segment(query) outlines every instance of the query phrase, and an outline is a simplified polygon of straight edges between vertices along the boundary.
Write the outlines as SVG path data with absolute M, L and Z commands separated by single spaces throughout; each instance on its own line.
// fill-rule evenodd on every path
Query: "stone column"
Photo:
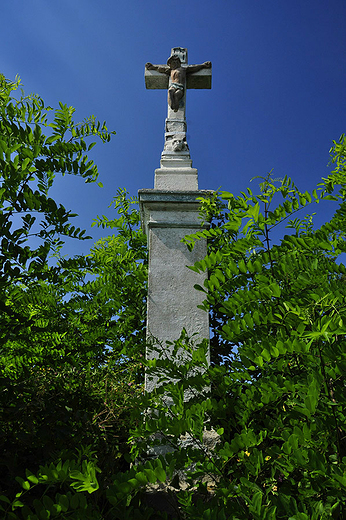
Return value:
M 184 327 L 189 337 L 193 335 L 195 344 L 209 338 L 209 318 L 208 313 L 197 308 L 204 299 L 204 293 L 193 288 L 195 284 L 203 285 L 207 273 L 197 274 L 187 267 L 204 258 L 207 252 L 207 240 L 198 240 L 191 252 L 181 241 L 185 236 L 201 230 L 200 209 L 197 198 L 206 195 L 211 192 L 198 190 L 197 169 L 193 168 L 189 150 L 186 140 L 186 126 L 185 109 L 187 88 L 211 88 L 211 65 L 209 61 L 201 65 L 187 65 L 187 49 L 177 47 L 173 49 L 166 65 L 153 65 L 147 62 L 145 74 L 147 88 L 177 88 L 180 101 L 173 105 L 168 94 L 168 110 L 165 125 L 165 140 L 159 168 L 155 170 L 154 189 L 139 189 L 139 198 L 143 230 L 147 234 L 149 250 L 149 268 L 147 318 L 148 358 L 156 357 L 162 347 L 169 358 L 172 354 L 172 347 L 167 346 L 166 342 L 173 342 L 179 338 Z M 146 378 L 146 391 L 154 390 L 157 381 Z
M 205 195 L 211 192 L 187 190 L 177 191 L 176 190 L 139 190 L 139 196 L 143 228 L 148 237 L 149 255 L 149 267 L 147 317 L 147 331 L 148 345 L 147 358 L 151 359 L 158 356 L 159 349 L 164 348 L 166 356 L 170 357 L 172 348 L 166 346 L 167 341 L 173 342 L 179 338 L 184 327 L 189 337 L 196 334 L 193 338 L 194 343 L 201 342 L 204 338 L 209 339 L 209 318 L 208 313 L 198 308 L 204 298 L 204 293 L 195 289 L 194 284 L 203 285 L 207 273 L 198 274 L 186 267 L 204 258 L 207 252 L 206 240 L 199 240 L 191 252 L 180 240 L 187 235 L 201 230 L 201 221 L 199 217 L 199 204 L 196 198 Z M 146 379 L 146 390 L 150 391 L 155 387 L 156 381 Z

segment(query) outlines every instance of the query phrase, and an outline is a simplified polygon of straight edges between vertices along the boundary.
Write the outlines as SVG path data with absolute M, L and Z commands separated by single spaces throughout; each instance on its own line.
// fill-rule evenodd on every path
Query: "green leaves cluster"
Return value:
M 204 311 L 212 313 L 211 364 L 209 370 L 200 360 L 197 382 L 192 368 L 169 364 L 165 369 L 159 359 L 155 364 L 154 370 L 162 369 L 170 381 L 150 398 L 146 406 L 156 411 L 146 419 L 144 431 L 135 432 L 146 446 L 174 446 L 175 470 L 169 473 L 168 457 L 165 470 L 171 482 L 184 471 L 186 488 L 178 492 L 182 518 L 201 519 L 309 519 L 346 518 L 346 426 L 345 407 L 346 305 L 345 266 L 340 262 L 345 252 L 346 211 L 345 172 L 346 142 L 343 135 L 330 152 L 337 168 L 310 193 L 300 191 L 291 179 L 275 180 L 269 175 L 261 180 L 258 196 L 250 190 L 238 196 L 224 192 L 202 202 L 204 213 L 214 217 L 209 228 L 184 239 L 190 248 L 201 237 L 209 240 L 209 254 L 191 268 L 197 272 L 209 271 L 205 285 L 195 287 L 205 292 Z M 307 213 L 309 206 L 324 205 L 324 200 L 335 201 L 336 209 L 332 218 L 317 229 L 313 224 L 313 216 Z M 205 438 L 212 427 L 220 436 L 214 449 L 208 449 Z M 156 431 L 161 434 L 153 440 L 149 437 Z M 184 444 L 187 435 L 191 441 Z
M 62 460 L 40 467 L 38 473 L 34 474 L 26 469 L 25 478 L 15 477 L 22 490 L 16 493 L 15 498 L 12 502 L 6 495 L 0 495 L 0 509 L 7 519 L 42 520 L 53 518 L 62 518 L 67 517 L 76 519 L 81 518 L 92 519 L 97 518 L 94 514 L 91 506 L 88 502 L 85 493 L 91 494 L 99 489 L 97 474 L 101 472 L 96 464 L 96 460 L 91 450 L 78 450 L 73 459 Z M 46 493 L 52 487 L 60 490 L 53 495 Z M 88 453 L 90 460 L 83 458 Z
M 1 77 L 0 84 L 0 235 L 0 453 L 0 484 L 3 506 L 1 518 L 100 518 L 112 508 L 104 496 L 115 473 L 129 466 L 124 457 L 129 450 L 126 443 L 131 422 L 130 410 L 142 389 L 143 369 L 141 362 L 145 338 L 146 256 L 145 239 L 139 228 L 138 212 L 131 210 L 136 200 L 128 201 L 126 192 L 120 191 L 114 203 L 120 218 L 105 224 L 118 230 L 118 234 L 96 244 L 88 257 L 65 258 L 59 255 L 65 238 L 85 239 L 84 232 L 71 226 L 71 213 L 48 196 L 56 174 L 80 175 L 87 183 L 97 179 L 97 167 L 88 156 L 97 137 L 106 143 L 112 134 L 92 117 L 79 124 L 73 122 L 74 109 L 61 104 L 59 110 L 53 111 L 37 96 L 17 95 L 19 80 L 12 84 Z M 97 455 L 97 459 L 85 454 L 76 458 L 75 451 L 89 445 Z M 18 481 L 24 488 L 18 492 Z
M 105 310 L 109 312 L 109 320 L 107 325 L 108 358 L 116 362 L 123 356 L 138 358 L 139 351 L 143 355 L 146 338 L 145 333 L 147 282 L 147 244 L 146 237 L 140 228 L 140 218 L 137 199 L 130 197 L 125 189 L 119 189 L 111 204 L 117 213 L 119 217 L 110 221 L 106 216 L 96 218 L 94 225 L 117 231 L 116 233 L 98 241 L 91 250 L 90 257 L 94 266 L 92 271 L 97 277 L 90 285 L 94 292 L 94 303 L 101 301 Z
M 2 240 L 0 246 L 0 290 L 16 279 L 41 271 L 41 277 L 47 276 L 44 266 L 48 255 L 52 248 L 56 250 L 62 245 L 60 236 L 83 238 L 84 232 L 70 224 L 69 220 L 72 214 L 47 195 L 57 173 L 80 175 L 87 182 L 96 181 L 98 174 L 97 168 L 93 161 L 88 158 L 87 154 L 96 142 L 86 143 L 88 138 L 97 136 L 103 141 L 109 141 L 112 133 L 108 132 L 106 125 L 98 123 L 93 117 L 80 124 L 74 124 L 72 117 L 74 109 L 60 103 L 60 109 L 53 112 L 51 108 L 45 106 L 43 100 L 35 95 L 17 97 L 13 95 L 20 85 L 19 78 L 14 82 L 8 82 L 1 76 L 0 81 L 0 167 L 1 175 L 0 198 L 0 223 L 2 231 Z M 39 239 L 38 245 L 35 249 L 28 246 L 28 239 L 34 237 Z M 47 136 L 42 132 L 46 129 Z

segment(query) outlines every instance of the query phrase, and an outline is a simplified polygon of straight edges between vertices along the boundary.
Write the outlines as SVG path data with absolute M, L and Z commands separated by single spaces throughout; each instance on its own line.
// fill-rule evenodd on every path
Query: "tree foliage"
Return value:
M 0 105 L 0 169 L 1 173 L 0 206 L 1 245 L 0 252 L 0 453 L 0 504 L 1 518 L 48 518 L 52 515 L 71 518 L 96 518 L 95 498 L 90 505 L 83 494 L 102 494 L 113 472 L 127 466 L 124 457 L 134 395 L 141 391 L 141 357 L 144 347 L 144 338 L 146 259 L 145 238 L 139 228 L 138 212 L 130 210 L 135 201 L 128 201 L 124 191 L 119 192 L 114 204 L 120 217 L 107 223 L 108 227 L 117 227 L 118 233 L 98 242 L 87 257 L 66 258 L 60 254 L 65 237 L 85 239 L 84 232 L 71 225 L 73 214 L 50 198 L 49 191 L 57 174 L 79 175 L 87 182 L 97 181 L 97 167 L 88 156 L 98 136 L 104 143 L 110 140 L 111 133 L 93 117 L 78 125 L 73 122 L 74 108 L 61 104 L 57 111 L 47 107 L 38 96 L 17 95 L 20 80 L 13 83 L 1 78 Z M 97 476 L 102 467 L 102 478 Z
M 1 80 L 0 114 L 0 230 L 0 427 L 0 512 L 5 520 L 84 519 L 95 520 L 168 518 L 168 514 L 148 507 L 148 491 L 165 493 L 171 503 L 170 518 L 198 520 L 317 520 L 346 518 L 346 442 L 345 395 L 346 269 L 342 262 L 345 251 L 346 213 L 346 137 L 334 143 L 330 157 L 335 170 L 311 192 L 301 192 L 291 179 L 276 180 L 269 175 L 261 179 L 258 195 L 249 190 L 238 196 L 224 191 L 201 201 L 202 214 L 212 225 L 184 239 L 188 248 L 198 240 L 208 238 L 208 255 L 190 268 L 198 272 L 208 271 L 208 280 L 196 289 L 205 293 L 203 309 L 211 314 L 211 366 L 207 361 L 207 342 L 195 347 L 184 332 L 172 347 L 177 358 L 183 353 L 184 363 L 174 364 L 164 357 L 144 362 L 147 261 L 146 240 L 139 226 L 138 202 L 120 189 L 112 204 L 119 215 L 114 219 L 97 218 L 94 223 L 116 233 L 96 243 L 88 256 L 69 259 L 59 256 L 64 237 L 83 239 L 84 233 L 70 224 L 73 214 L 48 197 L 56 173 L 79 175 L 88 182 L 97 180 L 97 168 L 87 156 L 94 144 L 93 135 L 107 142 L 111 133 L 92 117 L 77 126 L 73 121 L 73 108 L 62 105 L 54 112 L 38 96 L 14 96 L 20 84 Z M 147 396 L 142 391 L 143 365 L 166 383 Z M 329 200 L 336 208 L 332 218 L 317 228 L 312 215 Z

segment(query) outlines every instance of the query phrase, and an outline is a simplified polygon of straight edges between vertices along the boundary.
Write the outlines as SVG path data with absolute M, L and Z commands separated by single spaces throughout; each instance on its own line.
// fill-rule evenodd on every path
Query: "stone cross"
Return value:
M 145 71 L 146 88 L 168 89 L 168 112 L 165 129 L 165 144 L 161 157 L 160 168 L 155 170 L 154 189 L 140 189 L 139 193 L 142 227 L 148 238 L 149 260 L 147 317 L 147 336 L 152 345 L 147 351 L 147 359 L 158 357 L 162 350 L 169 359 L 172 355 L 172 343 L 180 337 L 183 327 L 196 343 L 209 338 L 209 314 L 199 308 L 204 298 L 204 293 L 194 289 L 194 284 L 203 285 L 208 273 L 196 273 L 187 267 L 204 258 L 207 252 L 207 244 L 205 239 L 199 240 L 191 252 L 182 241 L 185 236 L 201 230 L 199 197 L 208 196 L 210 191 L 198 190 L 197 169 L 193 168 L 186 140 L 185 101 L 187 88 L 211 88 L 211 65 L 209 61 L 201 65 L 187 65 L 187 50 L 176 46 L 172 51 L 167 66 L 147 64 Z M 146 376 L 145 387 L 147 391 L 153 390 L 157 384 L 155 377 L 149 380 Z
M 148 62 L 145 67 L 145 80 L 146 88 L 151 89 L 168 89 L 168 112 L 165 127 L 165 140 L 164 149 L 161 156 L 161 168 L 177 167 L 184 168 L 191 168 L 192 163 L 186 137 L 187 130 L 185 109 L 186 103 L 186 89 L 211 89 L 211 63 L 208 61 L 199 65 L 187 65 L 187 48 L 176 47 L 171 49 L 171 55 L 167 61 L 167 65 L 154 65 Z M 154 187 L 164 187 L 159 185 Z

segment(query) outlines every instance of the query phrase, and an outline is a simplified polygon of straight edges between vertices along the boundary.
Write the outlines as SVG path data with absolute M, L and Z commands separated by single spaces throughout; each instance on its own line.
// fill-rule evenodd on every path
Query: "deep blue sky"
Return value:
M 53 194 L 57 200 L 80 215 L 75 223 L 97 238 L 106 233 L 90 227 L 92 219 L 101 214 L 113 215 L 107 208 L 118 187 L 126 187 L 134 196 L 139 188 L 153 188 L 154 169 L 158 167 L 163 144 L 166 103 L 166 91 L 145 90 L 144 67 L 145 62 L 165 63 L 173 46 L 188 47 L 189 63 L 213 62 L 212 90 L 189 90 L 187 94 L 188 141 L 194 166 L 198 168 L 200 189 L 224 189 L 237 194 L 248 186 L 255 190 L 255 181 L 250 185 L 250 179 L 274 169 L 275 176 L 289 175 L 303 189 L 313 189 L 321 177 L 327 175 L 330 143 L 345 131 L 346 99 L 346 4 L 344 0 L 186 0 L 182 2 L 165 2 L 158 0 L 127 0 L 123 2 L 100 0 L 1 0 L 1 72 L 11 79 L 20 74 L 26 92 L 36 92 L 53 107 L 60 101 L 76 107 L 76 121 L 93 114 L 118 133 L 110 143 L 94 146 L 91 156 L 98 165 L 104 189 L 75 178 L 58 179 Z M 87 253 L 91 244 L 77 243 L 68 247 L 68 253 Z

